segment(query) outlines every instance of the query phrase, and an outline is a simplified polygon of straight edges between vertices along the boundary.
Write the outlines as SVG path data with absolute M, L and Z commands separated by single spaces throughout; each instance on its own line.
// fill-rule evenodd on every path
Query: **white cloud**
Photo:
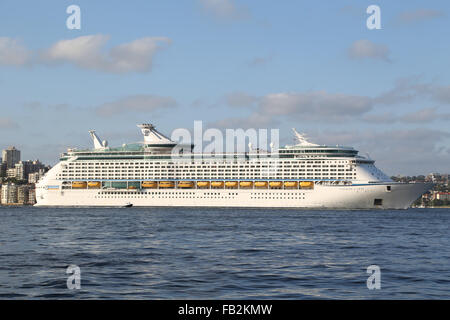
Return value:
M 221 19 L 234 20 L 238 20 L 248 18 L 250 14 L 247 8 L 243 6 L 237 6 L 234 0 L 199 0 L 200 4 L 203 8 L 205 12 L 214 16 Z
M 393 123 L 397 121 L 398 121 L 398 116 L 394 114 L 391 112 L 386 112 L 382 113 L 378 112 L 374 114 L 368 114 L 364 115 L 362 119 L 367 122 L 372 123 L 378 124 L 381 123 Z
M 153 57 L 157 51 L 165 45 L 170 44 L 170 39 L 162 37 L 148 37 L 135 40 L 131 42 L 116 46 L 105 52 L 102 50 L 109 38 L 107 35 L 91 35 L 87 36 L 83 36 L 73 39 L 59 41 L 44 51 L 41 55 L 41 61 L 48 63 L 69 63 L 85 69 L 114 73 L 139 72 L 147 72 L 151 70 Z
M 437 107 L 432 107 L 428 108 L 423 108 L 416 111 L 411 112 L 401 115 L 390 112 L 378 113 L 364 115 L 362 119 L 367 122 L 376 124 L 381 123 L 388 124 L 396 122 L 409 123 L 419 123 L 423 124 L 441 120 L 445 121 L 450 119 L 450 113 L 440 113 Z
M 374 98 L 374 102 L 387 105 L 391 105 L 401 103 L 408 103 L 416 99 L 421 96 L 429 94 L 431 86 L 431 84 L 424 83 L 420 82 L 420 76 L 410 76 L 410 77 L 398 79 L 392 89 L 389 90 L 381 94 Z
M 430 122 L 435 120 L 439 118 L 440 116 L 437 112 L 437 108 L 433 107 L 435 108 L 426 108 L 413 112 L 407 114 L 400 118 L 404 121 L 411 123 L 417 123 Z
M 322 122 L 330 122 L 346 120 L 361 116 L 372 110 L 372 99 L 364 96 L 350 95 L 338 93 L 329 93 L 325 91 L 316 91 L 314 92 L 299 93 L 295 92 L 274 93 L 259 97 L 252 96 L 242 92 L 235 93 L 227 95 L 225 100 L 228 106 L 246 108 L 251 111 L 249 115 L 244 118 L 236 117 L 227 118 L 214 122 L 215 126 L 226 128 L 240 127 L 247 128 L 258 128 L 272 126 L 285 119 L 290 119 Z
M 23 66 L 30 62 L 31 55 L 29 50 L 21 44 L 19 40 L 6 37 L 0 37 L 0 65 Z
M 362 39 L 364 40 L 358 40 L 353 43 L 348 50 L 348 54 L 351 59 L 369 59 L 382 60 L 388 62 L 390 61 L 389 56 L 390 52 L 389 48 L 385 45 L 379 44 L 374 43 L 368 40 Z
M 349 95 L 338 93 L 329 93 L 325 91 L 315 91 L 317 92 L 299 93 L 280 93 L 270 94 L 263 97 L 260 106 L 260 112 L 266 114 L 277 116 L 293 116 L 305 119 L 313 119 L 331 121 L 349 116 L 361 115 L 371 110 L 372 104 L 370 97 L 353 95 Z
M 238 117 L 224 118 L 217 122 L 220 127 L 264 127 L 278 123 L 285 120 L 306 121 L 313 121 L 319 123 L 339 123 L 343 121 L 356 120 L 376 124 L 409 123 L 430 123 L 436 121 L 445 121 L 450 119 L 450 113 L 446 111 L 445 104 L 450 104 L 450 86 L 444 86 L 433 83 L 422 82 L 419 76 L 412 76 L 397 80 L 393 88 L 374 97 L 339 93 L 331 93 L 324 91 L 302 92 L 282 92 L 269 94 L 262 96 L 254 96 L 244 92 L 234 92 L 223 97 L 217 105 L 223 104 L 229 107 L 238 107 L 244 110 L 248 110 L 248 114 Z M 386 110 L 379 109 L 384 105 L 390 106 L 413 102 L 417 100 L 422 103 L 435 104 L 435 106 L 407 112 L 394 112 L 394 109 Z
M 160 37 L 147 37 L 132 41 L 132 42 L 120 45 L 112 48 L 110 53 L 111 59 L 110 68 L 115 72 L 127 72 L 134 71 L 139 72 L 150 71 L 152 64 L 153 56 L 157 51 L 161 49 L 166 45 L 170 44 L 171 42 L 170 38 Z
M 109 36 L 103 35 L 91 35 L 87 36 L 83 36 L 73 39 L 59 41 L 44 51 L 41 57 L 43 61 L 51 63 L 64 62 L 70 62 L 84 68 L 94 69 L 95 68 L 102 68 L 104 63 L 101 52 L 101 49 L 109 39 Z
M 381 94 L 374 98 L 374 103 L 381 104 L 390 105 L 402 103 L 409 103 L 415 100 L 427 98 L 442 104 L 450 104 L 450 86 L 443 86 L 432 82 L 428 83 L 419 81 L 421 77 L 417 76 L 411 76 L 397 80 L 393 88 Z
M 95 109 L 97 113 L 102 116 L 108 116 L 127 112 L 131 111 L 136 112 L 153 112 L 161 109 L 172 108 L 177 106 L 177 102 L 173 98 L 169 97 L 165 97 L 153 95 L 133 95 L 111 102 L 102 104 Z

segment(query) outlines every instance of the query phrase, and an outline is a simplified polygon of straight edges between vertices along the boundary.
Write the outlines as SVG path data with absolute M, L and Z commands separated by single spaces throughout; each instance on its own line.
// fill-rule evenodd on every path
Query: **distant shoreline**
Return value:
M 450 208 L 450 206 L 431 206 L 423 207 L 415 206 L 411 208 L 417 208 L 421 209 L 424 208 L 428 209 L 439 208 L 437 209 L 442 208 Z

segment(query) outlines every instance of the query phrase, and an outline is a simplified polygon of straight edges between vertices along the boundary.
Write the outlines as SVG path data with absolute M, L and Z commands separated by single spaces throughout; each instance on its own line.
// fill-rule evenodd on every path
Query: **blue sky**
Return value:
M 450 60 L 450 4 L 446 1 L 295 1 L 210 0 L 124 1 L 2 1 L 0 5 L 0 148 L 14 145 L 22 150 L 22 159 L 40 159 L 52 165 L 66 148 L 91 146 L 87 130 L 94 129 L 112 145 L 141 140 L 136 123 L 151 122 L 168 135 L 176 128 L 193 128 L 193 120 L 202 120 L 208 127 L 229 128 L 280 128 L 281 144 L 293 142 L 290 127 L 305 132 L 317 143 L 352 145 L 363 153 L 367 152 L 387 174 L 414 174 L 450 171 Z M 81 7 L 81 30 L 68 30 L 66 8 L 73 3 Z M 381 30 L 368 30 L 366 8 L 374 3 L 381 8 Z

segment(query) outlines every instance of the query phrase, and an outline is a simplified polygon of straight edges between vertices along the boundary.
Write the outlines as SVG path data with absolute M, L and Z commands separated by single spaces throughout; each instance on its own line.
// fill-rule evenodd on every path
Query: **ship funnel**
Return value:
M 148 144 L 154 144 L 159 145 L 166 144 L 175 145 L 176 143 L 172 141 L 167 137 L 163 135 L 163 134 L 156 130 L 155 126 L 151 124 L 139 124 L 141 125 L 137 125 L 141 130 L 142 133 L 144 137 L 144 142 Z
M 108 148 L 107 147 L 107 143 L 105 139 L 103 142 L 101 140 L 95 132 L 95 130 L 90 130 L 89 132 L 93 141 L 94 145 L 94 149 L 96 150 L 100 150 Z
M 319 146 L 316 144 L 312 143 L 307 140 L 306 134 L 297 132 L 298 131 L 294 128 L 292 128 L 292 129 L 297 140 L 299 146 Z

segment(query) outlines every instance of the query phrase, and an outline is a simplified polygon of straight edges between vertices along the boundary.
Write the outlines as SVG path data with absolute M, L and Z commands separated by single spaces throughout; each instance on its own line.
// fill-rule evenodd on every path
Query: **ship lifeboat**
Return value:
M 182 181 L 178 182 L 178 187 L 181 188 L 192 188 L 194 187 L 194 183 L 190 181 Z
M 282 186 L 282 182 L 280 181 L 273 181 L 269 182 L 270 189 L 271 188 L 281 188 Z
M 198 181 L 197 184 L 198 187 L 201 188 L 209 188 L 210 184 L 210 182 L 208 181 Z
M 307 188 L 311 189 L 314 188 L 314 182 L 310 181 L 301 181 L 300 183 L 300 187 L 302 188 L 309 189 Z
M 159 188 L 174 188 L 175 185 L 174 182 L 170 181 L 162 181 L 160 182 L 159 183 Z
M 101 184 L 99 181 L 89 181 L 87 185 L 90 188 L 100 188 Z
M 83 189 L 85 189 L 87 186 L 87 182 L 83 181 L 76 181 L 72 182 L 72 188 Z
M 236 181 L 227 181 L 225 184 L 226 187 L 229 188 L 236 188 L 238 186 L 238 182 Z
M 253 182 L 249 181 L 241 181 L 240 183 L 240 187 L 243 188 L 251 188 L 253 186 Z
M 128 186 L 128 189 L 135 190 L 133 189 L 138 189 L 136 188 L 138 187 L 132 185 Z
M 141 183 L 141 187 L 144 188 L 156 188 L 157 186 L 157 182 L 155 181 L 144 181 Z
M 224 186 L 224 182 L 222 181 L 213 181 L 211 184 L 212 187 L 217 188 L 222 188 Z
M 267 188 L 268 184 L 266 181 L 258 181 L 256 182 L 255 183 L 255 187 L 258 188 Z
M 285 183 L 284 181 L 284 186 L 287 188 L 296 188 L 298 187 L 298 183 L 295 181 L 286 181 Z

